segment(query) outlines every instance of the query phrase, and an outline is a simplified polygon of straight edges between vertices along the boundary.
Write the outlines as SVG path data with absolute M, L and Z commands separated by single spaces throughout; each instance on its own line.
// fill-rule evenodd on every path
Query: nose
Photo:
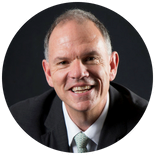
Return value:
M 89 76 L 89 72 L 88 72 L 86 67 L 79 59 L 75 59 L 72 63 L 70 67 L 69 76 L 70 78 L 79 80 L 85 77 L 88 77 Z

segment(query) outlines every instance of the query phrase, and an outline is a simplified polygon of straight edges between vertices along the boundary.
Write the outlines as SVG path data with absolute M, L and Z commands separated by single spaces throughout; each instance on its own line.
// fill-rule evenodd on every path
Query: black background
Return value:
M 110 1 L 109 9 L 99 5 L 88 3 L 66 3 L 48 8 L 42 1 L 39 1 L 33 5 L 30 3 L 21 1 L 17 4 L 14 2 L 12 6 L 8 8 L 8 4 L 3 6 L 3 11 L 2 16 L 5 20 L 1 24 L 4 29 L 1 34 L 2 39 L 1 46 L 5 41 L 6 51 L 2 68 L 2 86 L 3 92 L 7 106 L 10 106 L 15 103 L 22 100 L 42 93 L 50 88 L 47 84 L 41 64 L 42 59 L 44 58 L 43 51 L 43 41 L 46 33 L 54 19 L 67 9 L 78 7 L 87 11 L 91 11 L 98 18 L 103 22 L 109 31 L 112 41 L 113 50 L 118 51 L 120 58 L 119 70 L 115 82 L 122 84 L 141 96 L 150 101 L 153 85 L 153 74 L 151 58 L 149 54 L 154 48 L 154 40 L 153 35 L 154 29 L 153 25 L 154 21 L 154 13 L 152 8 L 153 4 L 144 2 L 129 2 L 125 1 L 115 3 Z M 150 104 L 148 110 L 147 110 L 143 119 L 132 134 L 113 146 L 104 150 L 104 153 L 110 153 L 123 154 L 127 152 L 133 154 L 140 153 L 143 151 L 147 151 L 147 153 L 152 153 L 154 137 L 154 116 L 153 114 L 154 104 Z M 16 124 L 9 115 L 9 111 L 2 107 L 1 128 L 1 142 L 2 150 L 9 153 L 11 152 L 16 154 L 27 153 L 33 151 L 46 154 L 50 153 L 50 149 L 46 149 L 42 146 L 37 144 L 34 140 L 30 139 Z M 146 46 L 148 46 L 149 52 Z M 48 7 L 54 3 L 52 3 Z
M 47 32 L 55 18 L 59 15 L 65 11 L 69 9 L 78 8 L 88 11 L 92 13 L 105 25 L 109 32 L 111 38 L 113 49 L 119 53 L 120 61 L 117 76 L 114 82 L 118 83 L 127 87 L 134 92 L 145 99 L 149 100 L 151 93 L 153 76 L 152 71 L 152 67 L 150 57 L 145 44 L 142 39 L 138 33 L 126 20 L 116 13 L 106 8 L 96 5 L 88 3 L 66 3 L 49 8 L 39 13 L 33 17 L 26 23 L 22 26 L 13 39 L 9 47 L 5 57 L 3 68 L 3 74 L 2 76 L 4 93 L 8 107 L 17 102 L 40 94 L 51 88 L 47 84 L 45 77 L 42 67 L 42 60 L 44 59 L 43 50 L 44 38 Z

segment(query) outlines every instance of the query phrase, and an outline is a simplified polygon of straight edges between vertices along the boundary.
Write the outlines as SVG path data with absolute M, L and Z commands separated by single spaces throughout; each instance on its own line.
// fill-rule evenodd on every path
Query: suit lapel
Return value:
M 120 139 L 126 135 L 126 125 L 124 116 L 123 111 L 124 106 L 123 101 L 124 103 L 123 98 L 119 92 L 114 88 L 111 85 L 109 90 L 110 96 L 110 103 L 108 113 L 105 122 L 101 131 L 98 147 L 97 149 L 101 149 L 106 147 L 116 142 Z M 45 121 L 46 132 L 45 134 L 41 136 L 42 142 L 43 144 L 52 148 L 58 150 L 66 152 L 69 152 L 68 140 L 67 136 L 67 132 L 63 114 L 62 109 L 62 101 L 58 98 L 57 94 L 53 101 L 50 111 Z
M 97 149 L 101 149 L 113 144 L 114 143 L 118 141 L 120 139 L 124 137 L 125 134 L 126 136 L 126 125 L 124 116 L 123 111 L 124 113 L 123 106 L 124 106 L 123 102 L 123 98 L 119 92 L 114 88 L 111 85 L 109 90 L 110 96 L 110 101 L 108 113 L 105 122 L 101 131 L 98 147 Z
M 53 101 L 50 111 L 45 122 L 46 130 L 46 134 L 42 135 L 41 140 L 42 138 L 42 143 L 45 145 L 57 150 L 68 152 L 69 152 L 69 150 L 67 134 L 65 123 L 62 110 L 62 101 L 58 98 L 57 94 Z

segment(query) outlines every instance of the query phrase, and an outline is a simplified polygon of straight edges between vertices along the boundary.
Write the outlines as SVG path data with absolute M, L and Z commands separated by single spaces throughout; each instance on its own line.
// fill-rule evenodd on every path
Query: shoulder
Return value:
M 127 102 L 128 104 L 133 105 L 138 108 L 145 109 L 146 109 L 147 105 L 148 105 L 148 101 L 141 97 L 136 94 L 129 89 L 121 85 L 115 83 L 111 83 L 110 90 L 111 88 L 111 93 L 114 94 L 115 94 L 123 98 L 123 100 Z
M 51 89 L 38 96 L 24 100 L 15 104 L 10 107 L 10 110 L 13 116 L 19 125 L 31 136 L 36 139 L 37 139 L 36 137 L 42 133 L 44 129 L 41 128 L 42 125 L 43 127 L 44 120 L 45 120 L 47 116 L 51 106 L 52 106 L 52 102 L 56 95 L 55 91 L 52 89 Z
M 51 102 L 55 96 L 56 95 L 54 90 L 52 89 L 49 90 L 40 95 L 24 100 L 17 103 L 16 103 L 10 107 L 10 110 L 12 114 L 17 115 L 21 113 L 23 114 L 27 111 L 32 112 L 32 111 L 34 112 L 35 111 L 35 113 L 39 110 L 40 111 L 43 107 L 44 106 L 48 106 L 48 103 L 52 103 Z M 34 110 L 38 110 L 36 111 Z
M 125 122 L 127 127 L 127 132 L 129 132 L 138 122 L 140 120 L 146 109 L 148 104 L 148 101 L 139 96 L 127 88 L 121 85 L 113 83 L 111 83 L 110 89 L 111 101 L 113 112 L 116 111 L 117 111 L 116 113 L 118 114 L 120 121 Z

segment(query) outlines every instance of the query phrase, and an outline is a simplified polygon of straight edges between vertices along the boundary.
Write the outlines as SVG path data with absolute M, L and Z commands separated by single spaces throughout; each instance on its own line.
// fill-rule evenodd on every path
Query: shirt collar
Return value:
M 105 107 L 100 116 L 88 129 L 84 132 L 87 137 L 93 141 L 98 145 L 100 133 L 102 128 L 107 115 L 108 110 L 109 106 L 109 93 L 108 91 L 107 97 L 107 101 Z M 75 135 L 81 131 L 71 119 L 68 114 L 65 106 L 64 102 L 62 102 L 63 106 L 63 112 L 66 125 L 68 138 L 68 142 L 69 146 L 70 146 Z
M 68 140 L 69 146 L 70 146 L 75 135 L 81 131 L 74 123 L 69 116 L 66 109 L 64 102 L 63 103 L 63 110 L 65 121 L 66 126 L 67 130 Z

